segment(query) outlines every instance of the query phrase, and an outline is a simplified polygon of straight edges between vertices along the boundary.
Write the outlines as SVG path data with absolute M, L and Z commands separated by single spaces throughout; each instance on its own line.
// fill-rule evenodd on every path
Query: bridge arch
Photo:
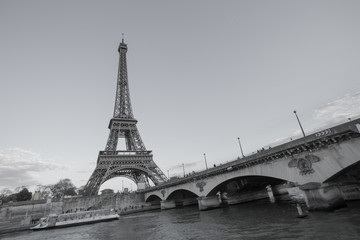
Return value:
M 234 181 L 240 186 L 242 178 L 243 180 L 242 186 L 244 183 L 244 179 L 249 180 L 253 183 L 259 188 L 260 187 L 264 188 L 268 185 L 274 185 L 281 184 L 287 182 L 293 183 L 293 179 L 291 179 L 291 174 L 284 175 L 280 170 L 273 171 L 273 167 L 271 166 L 262 167 L 258 166 L 254 166 L 250 168 L 243 169 L 239 171 L 236 169 L 232 169 L 227 172 L 215 176 L 208 180 L 206 178 L 196 184 L 202 185 L 204 189 L 200 189 L 201 193 L 201 196 L 208 196 L 216 194 L 220 188 L 224 191 L 224 185 Z
M 325 183 L 332 182 L 340 182 L 359 181 L 360 179 L 360 161 L 359 161 L 350 165 L 338 172 L 333 175 L 324 181 Z
M 161 197 L 156 194 L 153 194 L 151 195 L 145 199 L 145 203 L 151 203 L 152 207 L 154 205 L 160 205 L 160 203 L 162 199 Z
M 239 194 L 242 192 L 255 191 L 261 191 L 265 190 L 268 185 L 275 186 L 289 182 L 286 180 L 268 176 L 252 175 L 242 175 L 244 176 L 233 177 L 220 182 L 211 189 L 209 191 L 206 196 L 213 196 L 220 192 L 225 192 L 230 195 L 234 195 Z
M 171 192 L 170 192 L 166 199 L 166 200 L 170 201 L 174 201 L 176 206 L 184 206 L 197 205 L 198 203 L 197 199 L 199 196 L 195 193 L 190 190 L 184 189 L 177 189 Z
M 197 194 L 189 190 L 185 189 L 177 189 L 169 193 L 168 198 L 167 196 L 166 200 L 180 199 L 191 198 L 195 198 L 200 197 Z

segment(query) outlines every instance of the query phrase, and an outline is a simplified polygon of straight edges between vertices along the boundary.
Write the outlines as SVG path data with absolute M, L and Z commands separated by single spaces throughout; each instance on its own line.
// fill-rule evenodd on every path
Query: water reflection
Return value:
M 19 239 L 38 240 L 46 239 L 59 240 L 67 239 L 86 240 L 120 239 L 129 240 L 174 240 L 192 239 L 196 240 L 229 239 L 350 239 L 360 239 L 360 202 L 349 202 L 350 207 L 332 212 L 310 212 L 308 217 L 303 219 L 296 218 L 297 213 L 295 206 L 287 203 L 279 203 L 271 204 L 266 201 L 260 201 L 233 206 L 228 208 L 199 212 L 196 206 L 179 209 L 142 213 L 121 217 L 119 221 L 107 222 L 75 227 L 35 232 L 30 231 L 0 236 L 4 239 L 21 240 Z

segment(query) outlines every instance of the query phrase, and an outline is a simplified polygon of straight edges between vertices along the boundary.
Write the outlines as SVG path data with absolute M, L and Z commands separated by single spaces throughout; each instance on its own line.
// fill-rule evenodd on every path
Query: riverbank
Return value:
M 161 209 L 160 205 L 155 205 L 153 206 L 146 206 L 137 208 L 129 209 L 125 209 L 120 211 L 119 214 L 121 216 L 123 216 L 137 213 L 144 212 L 152 211 L 161 210 Z
M 22 225 L 18 223 L 20 222 L 5 221 L 7 222 L 0 222 L 0 235 L 3 234 L 15 232 L 16 232 L 31 230 L 29 229 L 37 224 Z

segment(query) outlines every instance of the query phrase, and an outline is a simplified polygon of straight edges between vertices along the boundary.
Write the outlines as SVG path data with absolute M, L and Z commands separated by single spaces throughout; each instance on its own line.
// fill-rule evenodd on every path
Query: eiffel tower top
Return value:
M 121 49 L 124 49 L 126 53 L 127 51 L 127 44 L 124 43 L 124 34 L 122 34 L 122 41 L 119 46 L 118 51 L 120 54 Z
M 119 46 L 118 50 L 119 54 L 119 61 L 117 81 L 117 86 L 115 102 L 113 118 L 120 119 L 134 119 L 131 103 L 130 96 L 128 80 L 127 65 L 126 57 L 127 49 L 127 44 L 124 43 L 124 35 L 122 41 Z

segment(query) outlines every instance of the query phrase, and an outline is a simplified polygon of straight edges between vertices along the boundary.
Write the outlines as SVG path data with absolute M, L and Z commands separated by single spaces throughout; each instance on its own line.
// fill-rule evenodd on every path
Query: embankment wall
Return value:
M 79 210 L 100 209 L 113 209 L 118 210 L 136 208 L 147 205 L 144 200 L 144 195 L 136 193 L 125 193 L 121 194 L 112 194 L 87 197 L 78 197 L 66 198 L 59 200 L 52 200 L 51 203 L 46 203 L 46 200 L 31 201 L 17 202 L 4 204 L 0 206 L 0 222 L 5 221 L 23 219 L 26 215 L 30 215 L 32 219 L 37 219 L 45 215 L 49 214 L 49 212 L 59 214 L 67 212 L 74 212 Z

